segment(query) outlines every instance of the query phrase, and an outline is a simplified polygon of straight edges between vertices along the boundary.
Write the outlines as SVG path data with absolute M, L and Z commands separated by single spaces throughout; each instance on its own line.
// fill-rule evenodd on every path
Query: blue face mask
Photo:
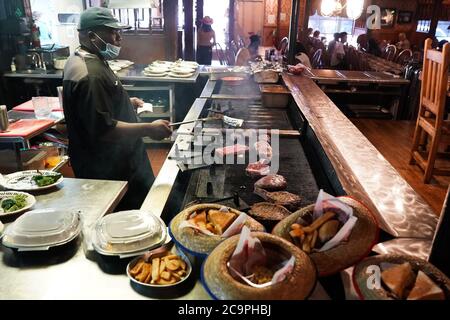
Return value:
M 106 42 L 94 32 L 94 33 L 98 39 L 99 38 L 106 46 L 105 50 L 101 50 L 93 43 L 96 48 L 98 49 L 100 54 L 107 60 L 112 60 L 118 57 L 120 52 L 121 47 L 116 46 Z

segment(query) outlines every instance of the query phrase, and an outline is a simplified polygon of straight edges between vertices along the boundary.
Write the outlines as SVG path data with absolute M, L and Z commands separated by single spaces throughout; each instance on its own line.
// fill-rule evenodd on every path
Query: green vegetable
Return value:
M 41 187 L 53 184 L 61 178 L 62 174 L 57 174 L 53 175 L 36 175 L 32 177 L 32 180 L 35 181 L 38 186 Z
M 1 202 L 1 206 L 5 213 L 6 212 L 13 212 L 20 209 L 24 208 L 27 204 L 25 195 L 20 194 L 13 197 L 14 198 L 9 198 L 5 199 Z

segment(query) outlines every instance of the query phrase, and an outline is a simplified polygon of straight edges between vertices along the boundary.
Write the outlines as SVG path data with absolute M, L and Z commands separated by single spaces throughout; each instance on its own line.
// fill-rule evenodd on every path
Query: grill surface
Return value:
M 209 198 L 203 201 L 212 200 L 232 196 L 234 192 L 238 192 L 241 199 L 250 205 L 264 200 L 253 193 L 255 182 L 259 179 L 246 176 L 245 171 L 248 162 L 248 155 L 245 156 L 245 164 L 223 165 L 215 165 L 216 169 L 206 168 L 193 171 L 189 182 L 184 201 L 184 205 L 199 198 Z M 307 205 L 314 202 L 318 193 L 318 187 L 306 157 L 299 139 L 285 138 L 280 137 L 279 164 L 278 174 L 284 175 L 288 183 L 287 191 L 300 195 L 302 199 L 302 205 Z M 240 100 L 231 102 L 233 109 L 227 112 L 227 116 L 244 119 L 243 129 L 282 129 L 289 130 L 293 129 L 286 109 L 271 109 L 265 108 L 253 101 L 244 101 Z M 229 94 L 233 92 L 237 94 L 243 94 L 254 95 L 259 92 L 259 88 L 255 86 L 230 87 L 222 85 L 219 94 Z M 218 128 L 222 127 L 222 122 L 209 122 L 205 126 Z M 226 107 L 230 103 L 226 101 L 212 101 Z M 207 195 L 208 181 L 210 184 L 209 189 L 211 193 Z

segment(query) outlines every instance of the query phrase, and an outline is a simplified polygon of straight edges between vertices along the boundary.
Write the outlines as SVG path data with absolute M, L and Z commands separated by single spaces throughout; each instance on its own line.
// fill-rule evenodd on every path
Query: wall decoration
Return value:
M 385 28 L 393 27 L 395 22 L 396 13 L 396 9 L 390 8 L 382 8 L 381 11 L 381 26 Z
M 412 23 L 412 19 L 413 13 L 412 11 L 399 11 L 397 19 L 397 23 L 402 24 L 407 24 Z

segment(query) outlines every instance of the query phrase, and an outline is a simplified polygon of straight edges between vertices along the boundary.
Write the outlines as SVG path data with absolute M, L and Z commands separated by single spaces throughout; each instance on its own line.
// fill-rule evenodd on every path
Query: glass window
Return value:
M 340 17 L 325 17 L 320 15 L 316 12 L 313 16 L 310 16 L 308 26 L 314 30 L 320 30 L 320 37 L 326 37 L 326 41 L 327 43 L 334 39 L 333 34 L 339 32 L 347 32 L 348 36 L 348 43 L 353 45 L 354 43 L 356 46 L 356 37 L 353 37 L 354 24 L 354 20 L 348 18 Z
M 439 41 L 444 40 L 450 41 L 450 29 L 449 31 L 450 25 L 450 21 L 438 21 L 438 23 L 436 31 L 436 37 Z

